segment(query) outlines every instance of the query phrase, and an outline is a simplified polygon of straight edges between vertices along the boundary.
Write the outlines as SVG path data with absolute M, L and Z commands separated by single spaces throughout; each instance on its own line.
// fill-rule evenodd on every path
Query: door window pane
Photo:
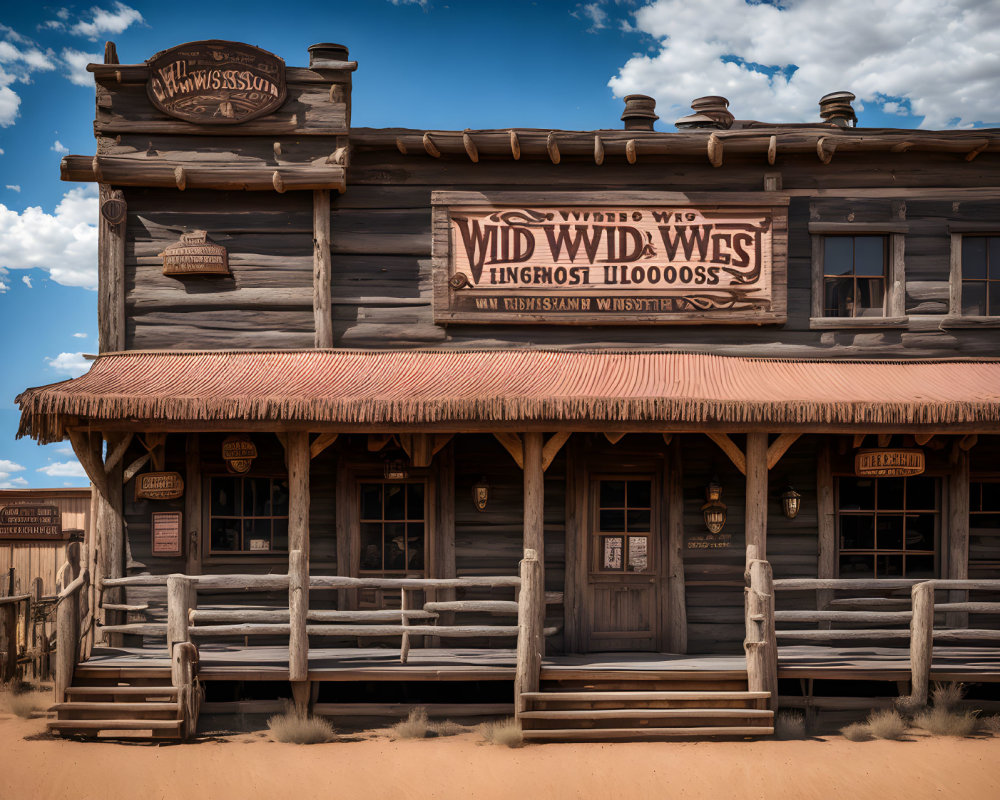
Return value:
M 594 559 L 600 571 L 617 572 L 645 572 L 650 570 L 650 536 L 608 536 L 603 534 L 648 533 L 652 532 L 652 481 L 648 479 L 602 479 L 597 482 L 597 513 L 594 546 L 596 553 Z
M 425 565 L 425 506 L 426 490 L 424 482 L 405 482 L 365 481 L 358 484 L 360 510 L 361 570 L 367 572 L 406 574 L 410 572 L 423 572 Z

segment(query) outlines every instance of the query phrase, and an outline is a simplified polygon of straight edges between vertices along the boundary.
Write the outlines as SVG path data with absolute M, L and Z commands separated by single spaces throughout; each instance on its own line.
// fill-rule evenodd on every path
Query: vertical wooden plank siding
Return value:
M 521 601 L 535 606 L 539 615 L 537 628 L 539 637 L 544 627 L 545 604 L 544 598 L 544 472 L 542 464 L 543 434 L 539 432 L 528 432 L 523 435 L 524 469 L 524 549 L 526 554 L 530 549 L 537 553 L 539 565 L 538 591 L 543 595 L 539 598 L 526 598 L 523 585 L 520 596 Z M 540 652 L 544 652 L 544 641 L 539 641 Z
M 668 448 L 666 475 L 667 533 L 667 599 L 666 608 L 669 619 L 667 627 L 667 647 L 671 653 L 687 653 L 687 622 L 684 568 L 683 481 L 680 437 L 675 435 Z
M 817 486 L 817 519 L 818 543 L 817 578 L 835 578 L 837 570 L 836 559 L 836 522 L 830 441 L 825 436 L 817 456 L 816 478 Z M 833 599 L 834 594 L 832 590 L 817 590 L 817 609 L 823 609 L 828 602 Z M 829 623 L 824 624 L 829 628 Z
M 768 479 L 767 458 L 768 434 L 759 432 L 747 433 L 746 452 L 746 487 L 745 508 L 746 546 L 756 545 L 758 558 L 766 560 L 767 512 L 768 508 Z
M 948 479 L 948 523 L 946 528 L 948 557 L 947 562 L 948 578 L 959 580 L 968 579 L 970 523 L 970 452 L 959 448 L 957 461 Z M 949 612 L 946 619 L 948 627 L 966 627 L 968 623 L 968 614 L 964 612 Z M 958 591 L 949 591 L 949 601 L 954 602 L 965 602 L 968 598 L 968 592 Z
M 117 222 L 110 222 L 103 213 L 99 213 L 99 245 L 98 298 L 99 344 L 100 352 L 119 351 L 125 348 L 125 308 L 124 293 L 125 235 L 126 223 L 124 218 Z M 106 184 L 100 184 L 99 201 L 102 210 L 108 200 L 115 200 L 124 203 L 124 196 L 122 190 L 115 190 Z
M 186 555 L 186 575 L 201 574 L 201 538 L 200 533 L 202 526 L 202 486 L 200 462 L 200 435 L 192 432 L 185 437 L 185 478 L 184 513 L 186 540 L 184 544 Z
M 333 328 L 331 294 L 331 248 L 330 233 L 331 221 L 330 194 L 329 190 L 315 190 L 313 194 L 313 306 L 315 325 L 315 348 L 333 348 Z

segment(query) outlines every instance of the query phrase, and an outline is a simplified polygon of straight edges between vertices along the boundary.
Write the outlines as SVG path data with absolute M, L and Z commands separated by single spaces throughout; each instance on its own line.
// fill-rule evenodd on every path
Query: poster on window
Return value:
M 603 538 L 603 556 L 602 569 L 607 570 L 621 570 L 623 561 L 623 537 L 617 536 L 608 536 Z
M 648 568 L 648 537 L 644 536 L 628 536 L 628 571 L 635 572 L 645 572 Z

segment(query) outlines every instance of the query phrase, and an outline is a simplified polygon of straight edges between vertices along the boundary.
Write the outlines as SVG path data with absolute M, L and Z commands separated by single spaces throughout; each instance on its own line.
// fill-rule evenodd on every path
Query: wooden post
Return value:
M 99 352 L 120 351 L 125 349 L 125 303 L 124 299 L 125 283 L 124 273 L 125 253 L 126 210 L 123 192 L 102 183 L 99 188 L 99 199 L 101 210 L 99 216 L 98 296 Z
M 179 714 L 184 723 L 182 727 L 182 738 L 188 738 L 196 732 L 200 703 L 200 694 L 194 681 L 197 664 L 197 650 L 191 642 L 181 642 L 171 650 L 171 683 L 178 691 Z
M 167 651 L 172 653 L 176 644 L 190 640 L 188 631 L 192 589 L 192 581 L 186 576 L 182 574 L 172 574 L 167 577 Z
M 520 566 L 521 583 L 518 606 L 518 624 L 517 657 L 515 679 L 515 715 L 519 718 L 522 712 L 527 711 L 528 703 L 522 697 L 523 693 L 538 691 L 543 641 L 543 630 L 540 623 L 543 611 L 538 608 L 539 602 L 544 609 L 544 594 L 542 590 L 542 567 L 536 550 L 526 548 Z
M 668 457 L 666 481 L 667 489 L 667 539 L 668 545 L 667 586 L 668 600 L 666 606 L 669 615 L 667 645 L 671 653 L 687 653 L 687 628 L 684 562 L 684 548 L 682 462 L 680 438 L 675 435 L 668 447 Z
M 970 454 L 967 450 L 959 448 L 956 461 L 948 480 L 948 493 L 949 491 L 947 538 L 948 546 L 948 578 L 955 580 L 968 580 L 970 517 Z M 948 612 L 946 616 L 946 626 L 953 628 L 968 628 L 968 612 Z M 948 597 L 950 602 L 964 602 L 968 600 L 968 591 L 951 590 Z
M 817 510 L 818 544 L 817 578 L 836 578 L 836 532 L 832 466 L 830 442 L 827 437 L 821 446 L 817 459 Z M 817 590 L 816 594 L 817 610 L 823 610 L 834 597 L 833 590 Z M 822 622 L 819 627 L 830 629 L 831 622 Z
M 0 604 L 0 648 L 4 653 L 3 659 L 0 663 L 0 685 L 16 679 L 17 667 L 17 637 L 18 603 L 14 601 Z
M 300 550 L 292 550 L 289 554 L 289 615 L 290 624 L 289 647 L 289 681 L 296 682 L 306 681 L 308 676 L 308 638 L 306 630 L 308 609 L 308 564 L 306 555 Z
M 66 689 L 71 686 L 78 655 L 79 619 L 80 604 L 79 603 L 80 591 L 76 590 L 58 601 L 56 612 L 57 617 L 56 626 L 57 645 L 56 652 L 55 701 L 61 703 L 66 701 Z
M 333 348 L 333 336 L 331 286 L 332 279 L 330 229 L 330 192 L 327 188 L 313 191 L 313 303 L 315 332 L 314 343 L 315 348 Z
M 532 604 L 538 616 L 537 625 L 539 636 L 544 628 L 545 609 L 544 594 L 544 480 L 543 457 L 543 434 L 539 432 L 530 432 L 523 435 L 524 460 L 523 479 L 524 483 L 523 530 L 523 546 L 526 554 L 530 549 L 536 553 L 539 564 L 539 583 L 535 590 L 539 595 L 528 600 Z M 521 585 L 521 600 L 525 601 L 525 586 Z M 544 640 L 539 639 L 540 652 L 544 653 Z
M 746 657 L 749 691 L 770 691 L 769 708 L 777 710 L 778 700 L 777 667 L 777 646 L 775 633 L 773 576 L 769 562 L 754 557 L 747 565 L 746 574 L 748 585 L 745 591 L 745 618 L 746 638 L 744 644 Z
M 200 435 L 196 433 L 188 433 L 185 440 L 185 455 L 184 518 L 186 530 L 186 561 L 185 570 L 188 575 L 201 574 L 202 488 L 200 458 Z
M 758 558 L 766 560 L 766 545 L 768 498 L 768 478 L 767 459 L 768 437 L 766 433 L 758 432 L 747 433 L 746 450 L 746 475 L 745 520 L 746 546 L 756 545 Z
M 309 532 L 310 498 L 309 478 L 310 462 L 309 439 L 307 432 L 292 432 L 287 435 L 286 456 L 289 479 L 289 602 L 290 616 L 289 663 L 289 680 L 294 681 L 306 681 L 308 673 L 308 655 L 309 645 L 306 631 L 309 597 Z
M 404 629 L 409 626 L 409 618 L 405 613 L 409 608 L 409 597 L 407 589 L 401 588 L 401 613 L 401 624 Z M 404 630 L 401 637 L 400 663 L 405 664 L 407 660 L 410 647 L 410 642 L 409 633 Z
M 934 600 L 933 584 L 928 582 L 914 584 L 911 590 L 912 604 L 912 616 L 910 628 L 910 649 L 912 698 L 921 705 L 928 702 L 929 680 L 933 654 Z

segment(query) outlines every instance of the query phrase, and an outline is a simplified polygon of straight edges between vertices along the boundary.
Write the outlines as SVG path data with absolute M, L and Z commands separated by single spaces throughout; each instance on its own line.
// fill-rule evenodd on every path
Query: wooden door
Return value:
M 661 608 L 660 573 L 661 547 L 658 481 L 655 474 L 632 474 L 594 475 L 588 480 L 589 510 L 586 529 L 588 568 L 586 610 L 583 647 L 584 651 L 655 651 L 660 649 L 659 637 Z

